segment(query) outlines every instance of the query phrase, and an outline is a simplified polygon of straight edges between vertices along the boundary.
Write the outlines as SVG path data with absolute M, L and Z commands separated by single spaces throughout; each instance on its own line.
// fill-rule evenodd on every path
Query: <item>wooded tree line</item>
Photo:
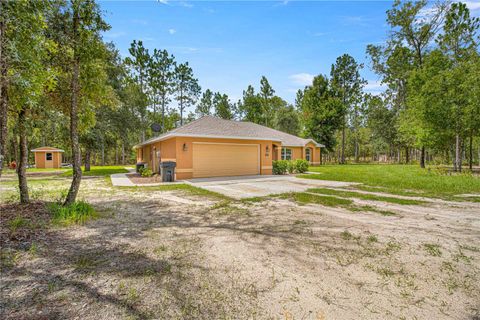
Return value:
M 452 164 L 459 171 L 465 158 L 471 163 L 479 158 L 480 138 L 480 96 L 479 19 L 471 17 L 467 7 L 460 3 L 440 3 L 429 9 L 426 1 L 396 1 L 387 13 L 387 22 L 390 27 L 387 42 L 382 45 L 369 45 L 366 50 L 373 69 L 386 87 L 385 93 L 377 96 L 365 93 L 366 81 L 359 75 L 363 65 L 347 54 L 340 56 L 332 66 L 330 75 L 316 75 L 312 84 L 298 91 L 294 106 L 279 97 L 265 76 L 260 79 L 259 87 L 247 86 L 240 101 L 233 102 L 226 94 L 208 89 L 203 92 L 188 62 L 179 61 L 166 50 L 146 48 L 141 41 L 132 41 L 129 57 L 123 58 L 113 44 L 102 40 L 102 33 L 110 28 L 104 20 L 98 4 L 92 0 L 12 1 L 0 0 L 0 154 L 4 156 L 4 163 L 17 162 L 22 201 L 28 201 L 28 190 L 25 172 L 27 165 L 34 157 L 28 151 L 35 147 L 49 145 L 65 149 L 65 160 L 73 164 L 74 178 L 66 203 L 74 201 L 81 180 L 81 163 L 87 171 L 91 164 L 130 163 L 134 161 L 132 145 L 205 115 L 213 115 L 227 119 L 250 121 L 293 134 L 312 138 L 325 145 L 324 160 L 337 162 L 381 160 L 407 162 L 417 159 L 423 168 L 428 159 Z

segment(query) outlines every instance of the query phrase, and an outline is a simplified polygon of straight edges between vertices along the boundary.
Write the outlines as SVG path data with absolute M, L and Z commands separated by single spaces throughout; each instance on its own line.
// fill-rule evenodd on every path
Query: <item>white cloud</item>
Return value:
M 387 88 L 386 85 L 382 84 L 381 81 L 375 80 L 367 80 L 367 84 L 365 85 L 364 90 L 365 91 L 372 94 L 377 95 L 383 93 L 386 89 Z
M 159 3 L 164 4 L 168 4 L 168 0 L 158 0 Z
M 302 85 L 306 86 L 307 85 L 311 85 L 313 81 L 314 77 L 314 75 L 307 73 L 297 73 L 299 74 L 294 74 L 289 76 L 289 78 L 293 83 L 298 85 Z
M 174 34 L 177 32 L 175 29 L 172 28 L 168 30 L 169 34 L 173 35 Z
M 480 1 L 461 1 L 466 4 L 466 5 L 471 11 L 475 11 L 480 10 Z

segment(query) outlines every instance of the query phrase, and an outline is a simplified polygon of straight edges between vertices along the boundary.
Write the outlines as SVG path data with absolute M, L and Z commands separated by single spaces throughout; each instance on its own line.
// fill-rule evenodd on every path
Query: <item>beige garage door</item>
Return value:
M 237 176 L 242 175 L 255 175 L 260 173 L 259 156 L 259 145 L 255 144 L 232 144 L 210 143 L 193 143 L 193 177 Z

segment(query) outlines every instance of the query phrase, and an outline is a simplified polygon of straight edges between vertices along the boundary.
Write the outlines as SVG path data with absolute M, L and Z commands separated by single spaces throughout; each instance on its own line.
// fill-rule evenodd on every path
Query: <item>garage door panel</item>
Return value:
M 225 144 L 203 143 L 193 143 L 193 177 L 200 177 L 228 176 L 243 175 L 252 175 L 259 174 L 259 146 L 251 144 Z

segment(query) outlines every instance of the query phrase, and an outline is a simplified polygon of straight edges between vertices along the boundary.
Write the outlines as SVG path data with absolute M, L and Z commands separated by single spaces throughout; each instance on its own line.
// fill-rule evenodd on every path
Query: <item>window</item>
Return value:
M 46 160 L 48 161 L 52 161 L 53 160 L 53 156 L 52 153 L 46 153 Z
M 292 151 L 291 149 L 283 148 L 282 147 L 281 155 L 281 159 L 284 160 L 291 160 L 292 158 Z
M 311 149 L 309 148 L 308 147 L 305 151 L 305 159 L 310 162 L 311 162 Z

